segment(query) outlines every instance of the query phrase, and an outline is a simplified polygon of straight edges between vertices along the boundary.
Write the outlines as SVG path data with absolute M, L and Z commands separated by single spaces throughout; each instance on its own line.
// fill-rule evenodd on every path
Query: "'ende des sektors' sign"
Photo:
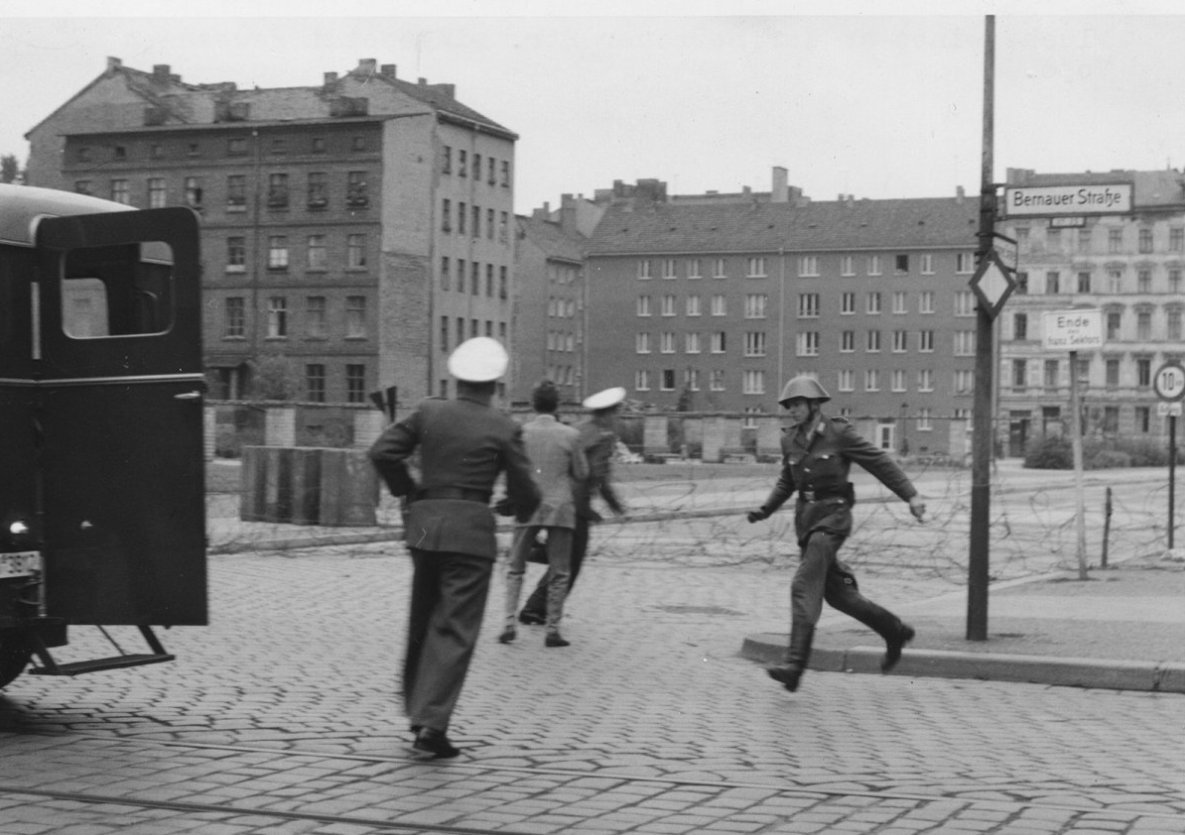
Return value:
M 1102 348 L 1103 343 L 1102 320 L 1101 311 L 1094 309 L 1064 311 L 1047 311 L 1043 313 L 1043 349 L 1050 351 L 1057 350 L 1074 351 Z
M 1018 187 L 1005 187 L 1005 203 L 1004 214 L 1009 217 L 1024 216 L 1047 216 L 1123 214 L 1132 212 L 1132 183 L 1112 183 L 1107 184 Z

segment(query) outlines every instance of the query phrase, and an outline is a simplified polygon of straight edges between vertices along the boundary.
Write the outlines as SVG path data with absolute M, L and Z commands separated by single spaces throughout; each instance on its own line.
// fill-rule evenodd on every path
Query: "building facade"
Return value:
M 1164 361 L 1185 359 L 1182 319 L 1185 308 L 1185 175 L 1172 170 L 1044 174 L 1025 169 L 1008 169 L 1008 186 L 1052 186 L 1100 183 L 1131 183 L 1133 187 L 1131 214 L 1049 218 L 1003 218 L 998 229 L 1018 242 L 1018 289 L 1006 303 L 998 320 L 1000 329 L 997 392 L 1000 441 L 1008 455 L 1020 455 L 1031 440 L 1069 431 L 1071 373 L 1078 373 L 1083 409 L 1082 426 L 1087 437 L 1159 440 L 1165 436 L 1167 419 L 1157 414 L 1158 398 L 1152 386 L 1153 374 Z M 1071 369 L 1068 353 L 1043 350 L 1043 314 L 1081 308 L 1099 310 L 1104 327 L 1102 349 L 1077 352 L 1077 369 Z
M 588 244 L 588 389 L 625 385 L 633 399 L 658 410 L 774 414 L 783 382 L 797 374 L 815 375 L 834 395 L 833 410 L 859 421 L 881 447 L 905 453 L 950 452 L 954 435 L 961 452 L 973 400 L 976 312 L 969 280 L 973 276 L 979 201 L 963 197 L 902 200 L 857 200 L 843 194 L 834 202 L 814 202 L 786 184 L 785 169 L 775 168 L 771 192 L 667 199 L 663 185 L 646 180 L 633 187 L 614 186 L 618 196 L 597 194 L 608 206 Z
M 325 73 L 322 84 L 306 87 L 240 90 L 232 83 L 186 84 L 164 64 L 144 73 L 110 58 L 105 72 L 30 131 L 29 184 L 86 192 L 139 207 L 185 205 L 200 213 L 202 224 L 205 353 L 213 397 L 231 399 L 272 394 L 312 402 L 365 403 L 370 391 L 395 385 L 403 407 L 428 394 L 448 393 L 447 355 L 462 339 L 481 334 L 509 341 L 514 277 L 513 192 L 515 134 L 456 100 L 453 85 L 400 80 L 395 67 L 364 58 L 350 73 Z

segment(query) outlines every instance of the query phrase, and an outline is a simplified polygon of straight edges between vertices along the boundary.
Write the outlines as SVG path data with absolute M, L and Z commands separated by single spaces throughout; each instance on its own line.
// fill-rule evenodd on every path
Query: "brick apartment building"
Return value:
M 1018 241 L 1019 290 L 1008 301 L 1000 318 L 1001 335 L 997 386 L 998 414 L 1006 423 L 1007 455 L 1020 455 L 1028 440 L 1066 431 L 1070 413 L 1070 370 L 1068 352 L 1050 353 L 1042 349 L 1043 312 L 1084 307 L 1100 310 L 1104 326 L 1104 344 L 1101 350 L 1079 352 L 1077 373 L 1083 390 L 1084 426 L 1086 436 L 1158 440 L 1166 436 L 1166 419 L 1157 415 L 1158 398 L 1152 386 L 1152 375 L 1164 361 L 1185 359 L 1182 319 L 1185 305 L 1185 175 L 1175 170 L 1040 174 L 1028 169 L 1008 169 L 1007 184 L 1015 186 L 1049 186 L 1100 183 L 1132 183 L 1132 214 L 1088 217 L 1004 219 L 997 228 Z
M 812 201 L 786 182 L 786 169 L 777 167 L 770 192 L 666 197 L 665 184 L 650 180 L 596 194 L 605 211 L 587 243 L 587 391 L 622 384 L 635 400 L 663 411 L 681 407 L 700 412 L 771 413 L 784 380 L 801 373 L 816 375 L 833 394 L 835 411 L 856 418 L 883 448 L 914 452 L 949 452 L 953 433 L 965 433 L 972 406 L 976 320 L 974 295 L 968 284 L 974 270 L 979 200 L 965 198 L 961 189 L 951 198 L 869 200 L 843 195 L 831 202 Z
M 395 384 L 402 404 L 448 390 L 447 354 L 461 339 L 480 334 L 510 341 L 514 258 L 513 176 L 516 134 L 456 100 L 453 85 L 400 80 L 394 67 L 366 59 L 346 74 L 327 72 L 317 86 L 239 90 L 234 83 L 186 84 L 164 64 L 144 73 L 111 57 L 104 72 L 25 135 L 31 143 L 27 180 L 32 185 L 86 192 L 139 207 L 185 205 L 200 213 L 202 230 L 205 358 L 214 399 L 258 395 L 253 372 L 269 356 L 296 380 L 291 399 L 316 402 L 364 403 L 370 391 Z

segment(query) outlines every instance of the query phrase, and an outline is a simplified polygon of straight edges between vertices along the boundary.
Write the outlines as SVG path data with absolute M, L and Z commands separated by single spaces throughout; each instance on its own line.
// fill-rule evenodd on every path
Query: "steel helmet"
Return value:
M 795 398 L 803 398 L 814 401 L 823 402 L 830 400 L 830 395 L 815 378 L 801 375 L 793 378 L 785 384 L 778 401 L 783 406 L 787 405 L 788 401 Z

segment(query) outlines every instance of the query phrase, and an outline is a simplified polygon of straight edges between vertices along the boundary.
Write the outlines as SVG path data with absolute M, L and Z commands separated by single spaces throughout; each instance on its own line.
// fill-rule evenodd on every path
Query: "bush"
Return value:
M 1131 466 L 1132 456 L 1125 451 L 1110 449 L 1101 449 L 1088 459 L 1084 459 L 1084 469 L 1098 469 L 1127 468 Z
M 1038 469 L 1073 469 L 1072 445 L 1068 438 L 1060 436 L 1049 436 L 1030 443 L 1025 450 L 1024 467 Z

